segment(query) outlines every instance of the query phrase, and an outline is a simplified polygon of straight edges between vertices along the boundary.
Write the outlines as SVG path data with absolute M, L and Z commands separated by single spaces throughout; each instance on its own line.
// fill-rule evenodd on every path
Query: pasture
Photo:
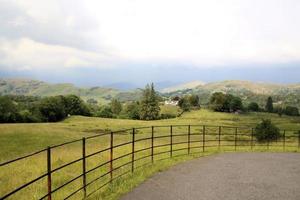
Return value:
M 185 113 L 180 117 L 172 119 L 149 121 L 114 119 L 109 119 L 75 116 L 58 123 L 20 124 L 0 124 L 0 144 L 1 148 L 0 157 L 2 162 L 42 149 L 49 146 L 66 142 L 72 140 L 79 139 L 78 142 L 55 148 L 51 151 L 52 159 L 52 169 L 58 168 L 68 163 L 81 157 L 82 153 L 82 144 L 80 138 L 85 137 L 91 137 L 86 143 L 86 154 L 89 155 L 101 150 L 108 148 L 110 144 L 110 136 L 96 137 L 97 134 L 124 129 L 130 129 L 134 127 L 141 127 L 162 126 L 154 129 L 156 136 L 160 136 L 169 135 L 169 125 L 174 125 L 174 129 L 174 134 L 186 133 L 187 127 L 183 125 L 196 125 L 191 127 L 192 139 L 201 142 L 202 125 L 212 126 L 207 132 L 212 132 L 211 140 L 216 139 L 218 128 L 213 126 L 254 127 L 262 118 L 269 118 L 282 130 L 300 130 L 300 117 L 295 117 L 279 116 L 275 114 L 258 113 L 238 114 L 218 113 L 203 109 L 202 110 Z M 176 157 L 179 152 L 174 152 L 174 158 L 154 163 L 151 167 L 143 167 L 142 170 L 136 170 L 133 175 L 129 174 L 126 179 L 120 179 L 114 182 L 108 187 L 104 188 L 102 192 L 90 197 L 93 199 L 115 199 L 125 192 L 129 191 L 135 186 L 157 171 L 165 169 L 174 164 L 195 157 L 202 156 L 218 152 L 218 148 L 212 147 L 203 152 L 196 150 L 198 143 L 195 143 L 195 148 L 190 156 Z M 21 185 L 46 172 L 46 153 L 42 152 L 34 157 L 13 163 L 3 167 L 0 172 L 1 182 L 0 194 L 3 195 L 20 185 Z M 53 182 L 53 189 L 57 188 L 69 180 L 81 174 L 83 165 L 79 162 L 55 172 L 52 176 Z M 47 191 L 47 183 L 46 179 L 41 179 L 27 188 L 19 192 L 13 199 L 40 199 Z M 109 159 L 109 152 L 104 152 L 87 158 L 87 170 L 91 170 Z M 53 194 L 53 199 L 62 199 L 66 197 L 72 189 L 77 188 L 83 183 L 80 178 Z M 114 135 L 114 145 L 125 143 L 131 140 L 132 136 L 130 130 L 118 135 Z M 94 180 L 100 173 L 105 174 L 110 166 L 104 165 L 88 174 L 87 178 L 87 182 Z M 132 149 L 130 144 L 122 146 L 114 151 L 114 157 L 119 157 L 130 153 Z M 151 128 L 141 128 L 137 130 L 137 140 L 144 137 L 148 137 L 151 132 Z M 109 181 L 110 176 L 102 178 L 100 183 L 96 181 L 95 184 L 88 188 L 87 194 L 103 183 Z M 137 151 L 149 146 L 149 140 L 137 142 L 135 147 Z M 114 168 L 127 163 L 129 158 L 125 156 L 114 163 Z M 227 130 L 228 135 L 222 139 L 229 141 L 222 144 L 229 144 L 233 139 L 232 133 L 235 129 Z M 169 141 L 169 138 L 162 138 L 157 140 L 155 145 L 162 145 Z M 130 169 L 130 166 L 126 166 L 114 174 L 115 177 Z M 268 150 L 275 151 L 282 151 L 280 144 L 277 146 L 270 146 Z M 173 142 L 180 143 L 187 140 L 186 135 Z M 155 153 L 159 153 L 169 149 L 169 146 L 163 146 Z M 146 156 L 149 152 L 140 152 L 136 159 Z M 159 155 L 155 159 L 159 160 L 170 156 L 168 155 Z M 248 151 L 249 149 L 241 146 L 236 150 L 241 151 Z M 267 148 L 258 146 L 254 150 L 259 151 L 263 151 Z M 73 197 L 76 199 L 82 196 L 81 190 Z M 141 160 L 136 167 L 143 166 L 145 160 Z M 186 144 L 178 144 L 177 148 L 184 148 Z M 227 151 L 235 150 L 232 147 L 228 146 Z M 290 149 L 287 147 L 286 151 L 295 151 L 295 148 Z M 289 131 L 287 135 L 293 135 L 294 131 Z M 243 132 L 249 134 L 249 128 Z M 213 140 L 211 146 L 216 145 Z M 290 141 L 295 143 L 296 148 L 296 141 Z M 181 125 L 177 127 L 175 125 Z

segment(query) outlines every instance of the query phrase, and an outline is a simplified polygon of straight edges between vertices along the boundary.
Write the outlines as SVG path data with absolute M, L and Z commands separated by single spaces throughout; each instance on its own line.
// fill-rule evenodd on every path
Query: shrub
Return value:
M 167 119 L 176 118 L 177 116 L 173 114 L 169 113 L 163 113 L 162 115 L 161 113 L 160 119 Z
M 255 129 L 254 135 L 259 142 L 270 141 L 276 140 L 276 139 L 280 137 L 280 132 L 279 128 L 272 124 L 271 120 L 267 119 L 263 119 L 262 122 L 257 125 Z

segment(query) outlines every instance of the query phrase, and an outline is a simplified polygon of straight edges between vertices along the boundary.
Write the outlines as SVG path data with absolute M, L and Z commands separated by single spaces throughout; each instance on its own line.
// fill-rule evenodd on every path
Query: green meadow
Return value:
M 287 135 L 294 135 L 296 130 L 300 130 L 300 117 L 292 117 L 284 116 L 280 117 L 276 114 L 261 113 L 234 114 L 213 112 L 206 109 L 188 112 L 177 118 L 153 121 L 96 118 L 92 117 L 73 116 L 61 122 L 53 123 L 0 124 L 0 161 L 2 162 L 43 149 L 48 146 L 112 131 L 142 127 L 165 126 L 155 129 L 155 136 L 161 136 L 168 135 L 170 130 L 169 125 L 196 125 L 191 127 L 192 140 L 201 142 L 202 125 L 213 126 L 224 126 L 253 127 L 263 119 L 270 119 L 282 130 L 288 130 Z M 133 174 L 130 173 L 122 178 L 118 179 L 90 197 L 90 199 L 116 199 L 158 171 L 164 170 L 177 163 L 197 157 L 204 156 L 221 151 L 235 151 L 231 146 L 223 149 L 213 148 L 207 148 L 204 153 L 196 146 L 201 144 L 194 142 L 191 147 L 195 147 L 189 156 L 176 156 L 187 151 L 176 151 L 176 149 L 185 148 L 187 144 L 178 144 L 174 149 L 173 158 L 160 161 L 160 159 L 169 158 L 170 154 L 159 154 L 170 147 L 162 147 L 155 150 L 158 154 L 155 158 L 153 165 L 137 168 Z M 0 174 L 0 196 L 29 181 L 46 172 L 46 153 L 43 152 L 32 157 L 1 167 Z M 55 148 L 51 151 L 52 159 L 52 169 L 59 167 L 82 156 L 82 142 L 78 142 Z M 78 162 L 53 173 L 52 177 L 54 189 L 82 173 L 82 163 Z M 22 190 L 10 199 L 38 199 L 47 193 L 47 179 L 43 178 L 30 186 Z M 86 154 L 88 155 L 109 147 L 110 135 L 92 138 L 86 141 Z M 53 199 L 63 199 L 82 184 L 82 179 L 81 177 L 53 194 Z M 109 159 L 109 151 L 87 158 L 87 170 L 91 170 Z M 91 182 L 101 174 L 105 174 L 109 168 L 108 164 L 91 171 L 87 176 L 87 183 Z M 114 136 L 114 146 L 131 140 L 131 130 Z M 131 143 L 114 150 L 114 158 L 131 153 Z M 109 180 L 109 175 L 89 185 L 87 193 L 90 193 Z M 150 136 L 151 128 L 137 129 L 137 139 Z M 113 167 L 117 168 L 131 160 L 130 156 L 116 160 Z M 116 177 L 131 169 L 131 165 L 127 165 L 114 172 L 113 176 Z M 149 140 L 136 143 L 136 151 L 150 146 Z M 174 127 L 174 135 L 187 132 L 187 126 Z M 135 167 L 143 166 L 151 158 L 139 160 L 135 163 Z M 169 141 L 168 137 L 156 140 L 155 145 L 162 145 Z M 270 146 L 269 151 L 283 151 L 279 142 L 277 146 Z M 136 159 L 149 155 L 149 151 L 142 151 L 136 154 Z M 187 138 L 183 136 L 176 139 L 175 143 L 185 142 Z M 219 128 L 210 127 L 207 131 L 216 134 Z M 82 199 L 82 192 L 78 192 L 72 199 Z M 237 151 L 250 151 L 248 147 L 237 147 Z M 265 147 L 256 146 L 253 150 L 260 151 L 266 151 Z M 287 146 L 286 151 L 299 151 L 299 148 L 291 148 Z M 249 129 L 240 129 L 241 133 L 250 134 Z M 289 140 L 291 145 L 297 147 L 297 141 Z M 232 141 L 233 137 L 229 135 L 222 139 Z M 208 139 L 216 139 L 216 135 L 210 135 Z M 228 134 L 235 131 L 227 129 Z

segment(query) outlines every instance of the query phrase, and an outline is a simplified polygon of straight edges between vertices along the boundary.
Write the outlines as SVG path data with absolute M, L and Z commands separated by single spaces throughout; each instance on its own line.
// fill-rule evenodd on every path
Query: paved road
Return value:
M 167 171 L 159 173 L 154 176 L 121 198 L 123 200 L 300 200 L 300 154 L 294 153 L 226 153 L 198 159 L 187 162 L 173 167 Z

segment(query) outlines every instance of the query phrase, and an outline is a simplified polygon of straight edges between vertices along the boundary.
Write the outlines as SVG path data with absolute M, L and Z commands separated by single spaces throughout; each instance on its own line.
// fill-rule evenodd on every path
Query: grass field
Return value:
M 280 129 L 295 130 L 300 130 L 300 117 L 294 117 L 280 116 L 273 114 L 260 113 L 238 114 L 218 113 L 203 109 L 202 110 L 185 113 L 180 117 L 166 120 L 148 121 L 94 118 L 77 116 L 70 117 L 62 122 L 56 123 L 22 124 L 0 124 L 0 143 L 1 149 L 0 154 L 1 162 L 42 149 L 50 145 L 61 143 L 71 140 L 93 135 L 107 131 L 136 127 L 171 125 L 182 125 L 192 124 L 197 125 L 248 126 L 253 127 L 263 118 L 270 118 Z M 29 160 L 21 161 L 15 164 L 11 164 L 0 171 L 0 184 L 5 186 L 0 188 L 0 196 L 6 193 L 17 186 L 31 180 L 35 177 L 46 172 L 46 154 L 42 153 Z M 192 156 L 186 156 L 160 162 L 151 167 L 146 170 L 137 170 L 132 178 L 122 179 L 113 183 L 111 187 L 106 188 L 102 193 L 94 196 L 93 199 L 116 199 L 121 194 L 127 191 L 150 176 L 157 171 L 162 170 L 176 163 L 196 157 L 217 152 L 217 149 L 211 148 L 206 153 L 199 152 Z M 81 155 L 81 142 L 57 148 L 52 151 L 52 164 L 53 169 L 73 160 L 78 159 Z M 55 188 L 77 175 L 81 173 L 81 163 L 75 163 L 72 167 L 64 169 L 53 174 L 53 187 Z M 46 192 L 46 179 L 41 180 L 18 194 L 15 199 L 28 199 L 33 196 L 35 198 L 39 197 Z M 89 154 L 109 146 L 109 138 L 101 137 L 101 140 L 97 138 L 87 141 L 87 154 Z M 91 169 L 109 158 L 108 152 L 87 160 L 88 169 Z M 54 195 L 54 199 L 60 199 L 67 195 L 70 190 L 80 185 L 82 181 L 79 179 L 72 184 L 64 188 Z M 116 156 L 130 152 L 132 146 L 126 145 L 113 153 Z M 130 133 L 124 135 L 116 136 L 115 142 L 120 143 L 131 139 Z M 90 174 L 87 178 L 91 180 L 97 176 L 97 174 L 106 172 L 109 166 L 104 167 Z M 137 143 L 136 149 L 141 149 L 150 144 L 147 141 Z M 169 128 L 160 128 L 156 133 L 161 135 L 168 134 Z M 139 131 L 139 137 L 145 136 L 151 133 L 149 129 Z M 117 162 L 115 167 L 124 164 L 129 160 L 125 157 Z M 182 127 L 174 130 L 174 134 L 186 131 L 186 128 Z M 202 132 L 200 128 L 196 126 L 190 130 L 194 133 Z M 281 148 L 271 147 L 272 151 L 281 151 Z M 167 141 L 159 140 L 156 145 L 162 144 Z M 257 146 L 256 150 L 267 150 Z M 240 152 L 248 149 L 239 148 Z M 102 181 L 108 180 L 107 176 Z M 121 170 L 128 170 L 127 167 Z M 212 129 L 211 132 L 217 131 Z M 181 142 L 180 138 L 177 142 Z M 140 156 L 144 156 L 142 152 Z M 89 189 L 92 190 L 94 186 Z

